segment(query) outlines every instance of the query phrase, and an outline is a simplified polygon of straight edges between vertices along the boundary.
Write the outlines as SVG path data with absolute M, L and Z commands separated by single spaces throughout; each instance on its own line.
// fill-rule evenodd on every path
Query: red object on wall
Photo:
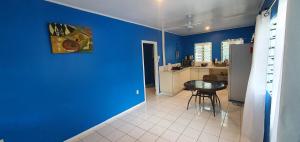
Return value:
M 253 44 L 251 44 L 251 46 L 249 48 L 250 53 L 253 54 Z

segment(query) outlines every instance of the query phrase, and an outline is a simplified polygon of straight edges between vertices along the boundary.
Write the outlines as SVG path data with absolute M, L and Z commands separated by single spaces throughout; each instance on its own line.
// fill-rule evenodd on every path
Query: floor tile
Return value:
M 209 119 L 207 122 L 205 127 L 208 127 L 206 126 L 211 127 L 216 127 L 221 128 L 222 126 L 223 121 L 221 120 L 215 120 Z
M 159 137 L 156 142 L 171 142 L 167 140 L 160 137 Z
M 168 120 L 164 119 L 161 119 L 161 121 L 157 123 L 157 125 L 167 128 L 172 124 L 172 122 Z
M 109 124 L 112 126 L 116 128 L 118 128 L 124 125 L 126 122 L 120 119 L 118 119 L 113 121 Z
M 191 138 L 196 139 L 200 136 L 201 132 L 202 131 L 199 131 L 190 127 L 187 127 L 182 134 L 182 135 L 187 136 Z
M 173 122 L 180 116 L 171 115 L 173 114 L 169 114 L 164 117 L 163 118 L 172 122 Z
M 134 119 L 130 121 L 130 123 L 136 125 L 137 126 L 144 122 L 145 120 L 137 117 L 135 118 Z
M 145 121 L 139 125 L 137 126 L 147 131 L 148 130 L 154 126 L 156 124 L 154 123 L 149 121 Z
M 144 142 L 155 142 L 158 138 L 159 137 L 150 133 L 147 132 L 143 134 L 139 139 L 139 141 Z
M 94 132 L 94 133 L 91 134 L 87 136 L 82 139 L 82 142 L 109 142 L 109 140 L 108 140 L 104 137 Z
M 193 121 L 187 126 L 190 127 L 199 131 L 202 131 L 206 123 L 206 120 L 202 121 Z
M 223 131 L 222 129 L 220 136 L 221 139 L 224 139 L 229 140 L 234 142 L 238 142 L 240 138 L 240 134 L 235 132 L 229 131 Z
M 197 142 L 218 142 L 218 139 L 220 139 L 216 136 L 203 132 L 199 138 Z
M 125 123 L 125 124 L 118 128 L 120 130 L 124 132 L 124 133 L 128 133 L 136 127 L 137 126 L 132 125 L 134 124 Z
M 114 131 L 108 135 L 106 136 L 105 137 L 111 141 L 114 142 L 118 141 L 117 140 L 125 135 L 125 133 L 119 130 L 116 130 Z
M 149 132 L 158 136 L 160 136 L 167 128 L 159 126 L 160 125 L 155 125 L 155 126 L 151 128 L 148 132 Z
M 187 102 L 192 92 L 188 91 L 183 91 L 176 95 L 171 97 L 169 96 L 155 96 L 155 89 L 151 89 L 149 93 L 147 88 L 147 103 L 146 103 L 123 115 L 107 123 L 90 135 L 82 139 L 81 142 L 99 142 L 97 141 L 105 142 L 110 141 L 129 142 L 133 141 L 144 142 L 152 141 L 163 142 L 171 142 L 175 141 L 182 142 L 196 141 L 201 142 L 217 142 L 218 140 L 221 142 L 238 142 L 240 137 L 241 122 L 241 118 L 243 111 L 243 107 L 232 103 L 228 101 L 227 90 L 219 91 L 217 92 L 222 104 L 220 108 L 218 106 L 215 118 L 211 110 L 211 105 L 208 99 L 205 99 L 205 102 L 200 105 L 193 100 L 188 110 L 186 110 Z
M 147 120 L 153 123 L 158 123 L 161 119 L 161 118 L 156 116 L 152 116 L 147 119 Z
M 195 142 L 198 140 L 196 139 L 195 139 L 182 135 L 178 138 L 177 142 Z
M 219 142 L 235 142 L 233 141 L 224 139 L 220 138 L 219 137 Z
M 118 140 L 116 141 L 119 142 L 135 142 L 136 140 L 136 139 L 130 136 L 126 135 L 122 137 Z
M 167 129 L 174 131 L 178 133 L 182 133 L 184 130 L 186 126 L 183 125 L 179 123 L 174 123 Z
M 166 130 L 164 133 L 164 134 L 161 135 L 162 138 L 169 141 L 174 142 L 175 142 L 180 135 L 181 134 L 170 130 Z
M 141 137 L 145 132 L 146 131 L 138 127 L 136 127 L 128 133 L 128 135 L 137 139 Z
M 191 119 L 187 119 L 179 117 L 174 123 L 180 124 L 184 126 L 187 126 L 191 121 Z
M 221 131 L 221 127 L 217 127 L 205 126 L 205 129 L 204 127 L 203 132 L 205 132 L 218 137 L 219 136 Z
M 115 132 L 115 128 L 109 125 L 107 125 L 101 128 L 96 130 L 96 132 L 102 135 L 102 136 L 106 136 L 113 132 L 114 130 Z

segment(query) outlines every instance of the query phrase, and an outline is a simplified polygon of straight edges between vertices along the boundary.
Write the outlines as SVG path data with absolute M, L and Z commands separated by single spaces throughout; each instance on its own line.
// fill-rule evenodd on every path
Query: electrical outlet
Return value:
M 136 90 L 136 94 L 139 95 L 139 90 Z

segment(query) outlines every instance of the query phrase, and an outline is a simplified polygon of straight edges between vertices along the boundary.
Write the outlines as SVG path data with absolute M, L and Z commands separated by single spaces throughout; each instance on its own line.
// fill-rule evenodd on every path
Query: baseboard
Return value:
M 99 124 L 79 134 L 64 141 L 65 142 L 76 142 L 92 133 L 96 130 L 102 126 L 106 123 L 108 123 L 125 114 L 130 112 L 135 109 L 139 107 L 143 104 L 146 103 L 144 102 L 146 101 L 142 102 L 122 112 L 114 116 Z

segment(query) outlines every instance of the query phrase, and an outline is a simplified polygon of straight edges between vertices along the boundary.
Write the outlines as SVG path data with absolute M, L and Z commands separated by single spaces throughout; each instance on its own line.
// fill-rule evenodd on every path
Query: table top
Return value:
M 190 81 L 189 81 L 185 83 L 184 82 L 184 87 L 185 85 L 186 89 L 191 90 L 197 90 L 202 92 L 206 92 L 208 93 L 212 92 L 212 93 L 226 88 L 226 85 L 222 82 L 211 82 L 199 80 L 192 80 Z

